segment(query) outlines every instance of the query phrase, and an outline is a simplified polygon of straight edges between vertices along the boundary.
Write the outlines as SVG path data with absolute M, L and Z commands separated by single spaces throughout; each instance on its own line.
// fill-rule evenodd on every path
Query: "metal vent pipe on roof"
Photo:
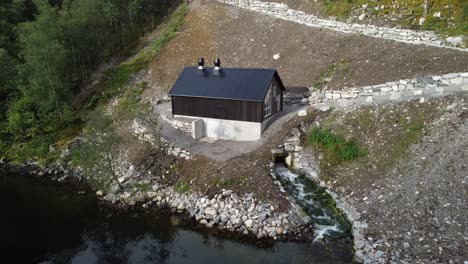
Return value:
M 219 75 L 220 69 L 221 71 L 220 65 L 221 67 L 221 62 L 220 58 L 216 58 L 214 61 L 214 66 L 215 66 L 213 70 L 213 74 L 215 75 Z
M 205 63 L 204 58 L 199 58 L 198 61 L 198 65 L 197 72 L 199 73 L 203 73 L 205 69 L 204 64 Z

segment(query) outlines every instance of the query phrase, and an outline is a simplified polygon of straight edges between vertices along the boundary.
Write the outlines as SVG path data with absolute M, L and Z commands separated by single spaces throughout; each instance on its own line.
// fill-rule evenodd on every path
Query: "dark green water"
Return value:
M 206 231 L 197 231 L 192 228 L 171 226 L 169 212 L 150 213 L 121 211 L 113 210 L 99 204 L 92 193 L 78 194 L 81 189 L 71 185 L 59 185 L 50 181 L 15 175 L 0 175 L 0 204 L 1 208 L 0 227 L 0 263 L 182 263 L 335 263 L 350 263 L 352 258 L 351 245 L 343 241 L 320 243 L 301 243 L 283 242 L 260 246 L 253 243 L 211 234 Z

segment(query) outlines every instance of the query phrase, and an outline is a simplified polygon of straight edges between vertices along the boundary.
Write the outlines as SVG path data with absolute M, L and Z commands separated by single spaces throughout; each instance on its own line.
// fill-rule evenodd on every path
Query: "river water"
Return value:
M 279 163 L 275 165 L 275 174 L 288 194 L 293 197 L 298 205 L 307 213 L 315 227 L 314 231 L 315 239 L 317 240 L 329 237 L 337 238 L 350 236 L 350 225 L 343 214 L 334 210 L 334 205 L 330 206 L 326 204 L 327 200 L 326 198 L 331 198 L 324 195 L 326 193 L 324 189 L 320 187 L 305 175 L 301 173 L 289 170 L 284 164 Z
M 118 211 L 99 204 L 94 194 L 83 187 L 78 187 L 72 184 L 60 184 L 41 179 L 16 175 L 0 175 L 0 203 L 2 212 L 0 219 L 0 263 L 183 263 L 349 263 L 352 258 L 351 246 L 348 240 L 339 240 L 321 243 L 304 243 L 282 242 L 258 245 L 250 241 L 244 241 L 185 226 L 175 226 L 171 224 L 169 212 Z

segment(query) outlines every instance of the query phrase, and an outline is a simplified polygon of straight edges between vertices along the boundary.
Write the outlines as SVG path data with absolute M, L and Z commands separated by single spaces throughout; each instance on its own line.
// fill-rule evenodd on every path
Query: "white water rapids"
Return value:
M 315 237 L 314 241 L 327 237 L 339 237 L 346 236 L 348 229 L 343 217 L 334 213 L 328 208 L 322 204 L 320 200 L 322 197 L 323 192 L 319 192 L 321 187 L 317 186 L 314 182 L 303 175 L 297 174 L 287 168 L 282 164 L 276 164 L 275 169 L 275 174 L 285 190 L 289 193 L 308 215 L 314 225 Z

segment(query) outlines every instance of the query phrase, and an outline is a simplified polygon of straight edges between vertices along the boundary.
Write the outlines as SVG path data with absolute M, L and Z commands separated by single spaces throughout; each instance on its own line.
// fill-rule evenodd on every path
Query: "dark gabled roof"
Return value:
M 275 76 L 275 74 L 282 89 L 284 88 L 275 69 L 239 68 L 221 68 L 219 75 L 213 75 L 213 68 L 205 68 L 204 73 L 197 73 L 197 67 L 185 67 L 169 93 L 169 96 L 175 96 L 196 97 L 220 99 L 248 101 L 256 101 L 263 102 L 270 83 Z

